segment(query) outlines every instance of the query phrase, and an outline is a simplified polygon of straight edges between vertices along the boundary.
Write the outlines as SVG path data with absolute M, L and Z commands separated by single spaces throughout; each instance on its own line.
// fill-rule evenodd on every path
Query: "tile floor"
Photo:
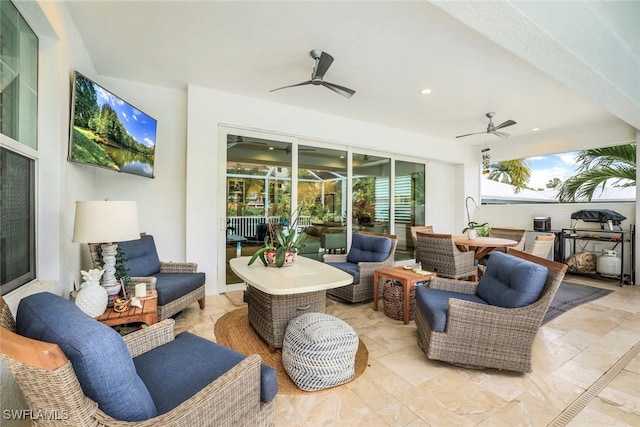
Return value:
M 344 386 L 309 395 L 277 395 L 276 400 L 276 426 L 517 426 L 547 426 L 577 398 L 594 395 L 588 388 L 636 345 L 640 346 L 640 286 L 617 287 L 614 283 L 594 280 L 583 276 L 570 276 L 568 280 L 614 290 L 611 294 L 593 302 L 580 306 L 542 326 L 536 338 L 532 374 L 521 374 L 489 370 L 470 370 L 427 359 L 417 345 L 415 323 L 405 324 L 385 317 L 382 311 L 374 312 L 370 303 L 347 305 L 327 299 L 327 312 L 344 320 L 354 327 L 369 349 L 369 366 L 360 378 Z M 553 425 L 586 426 L 640 426 L 640 357 L 636 354 L 611 381 L 578 412 Z M 176 318 L 176 331 L 188 330 L 215 341 L 213 324 L 225 313 L 236 308 L 225 295 L 207 297 L 206 309 L 201 311 L 195 303 Z

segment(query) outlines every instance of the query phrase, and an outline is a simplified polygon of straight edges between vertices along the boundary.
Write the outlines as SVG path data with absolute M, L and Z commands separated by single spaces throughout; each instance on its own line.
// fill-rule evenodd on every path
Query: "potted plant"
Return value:
M 487 222 L 481 224 L 471 221 L 470 220 L 467 227 L 463 229 L 462 233 L 467 233 L 469 239 L 473 240 L 476 236 L 485 237 L 489 235 L 491 228 Z
M 282 224 L 275 226 L 270 224 L 268 228 L 268 232 L 264 239 L 264 245 L 256 251 L 250 259 L 247 265 L 252 265 L 259 257 L 265 266 L 273 265 L 279 267 L 290 265 L 293 261 L 299 249 L 302 247 L 307 236 L 305 232 L 296 233 L 296 224 L 299 216 L 300 208 L 295 213 L 295 219 L 290 223 L 285 219 Z

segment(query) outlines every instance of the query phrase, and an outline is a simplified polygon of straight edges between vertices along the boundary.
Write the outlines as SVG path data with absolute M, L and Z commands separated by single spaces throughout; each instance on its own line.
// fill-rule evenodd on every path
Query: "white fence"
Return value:
M 243 216 L 239 217 L 227 217 L 227 226 L 231 233 L 249 238 L 256 236 L 256 228 L 258 224 L 270 223 L 273 224 L 278 224 L 282 219 L 278 216 L 272 216 L 268 217 L 260 216 Z M 302 227 L 303 228 L 311 225 L 311 216 L 299 216 L 297 224 L 298 228 Z

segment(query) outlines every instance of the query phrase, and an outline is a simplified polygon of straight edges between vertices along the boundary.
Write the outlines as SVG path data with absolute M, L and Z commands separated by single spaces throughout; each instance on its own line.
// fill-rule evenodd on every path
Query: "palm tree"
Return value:
M 554 189 L 558 187 L 561 183 L 561 180 L 557 177 L 552 178 L 554 179 L 550 179 L 546 185 L 546 188 L 550 189 Z
M 488 165 L 489 172 L 488 179 L 512 185 L 515 187 L 515 194 L 526 188 L 531 176 L 531 170 L 525 161 L 525 159 L 514 159 L 516 160 L 502 161 L 494 163 Z
M 568 179 L 558 187 L 559 192 L 557 198 L 561 202 L 591 201 L 595 191 L 599 187 L 604 189 L 607 182 L 616 187 L 627 187 L 636 185 L 636 144 L 621 145 L 580 151 L 576 158 L 576 162 L 580 164 L 576 174 Z

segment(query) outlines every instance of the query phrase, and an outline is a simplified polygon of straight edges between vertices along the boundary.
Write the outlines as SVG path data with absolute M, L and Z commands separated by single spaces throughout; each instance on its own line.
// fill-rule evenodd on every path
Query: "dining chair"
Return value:
M 452 234 L 441 234 L 417 232 L 415 248 L 416 254 L 416 261 L 420 262 L 424 270 L 435 272 L 439 276 L 456 279 L 465 278 L 469 278 L 472 280 L 477 280 L 478 271 L 475 262 L 475 254 L 473 251 L 463 252 L 455 245 Z
M 553 247 L 555 239 L 555 235 L 541 235 L 536 237 L 533 243 L 529 247 L 524 250 L 528 253 L 543 258 L 547 258 L 552 247 Z
M 415 248 L 416 239 L 416 235 L 418 232 L 427 233 L 433 233 L 434 231 L 433 226 L 429 225 L 426 225 L 422 226 L 411 226 L 410 229 L 411 234 L 413 243 Z
M 489 237 L 492 237 L 508 239 L 518 242 L 518 244 L 510 248 L 522 251 L 524 248 L 526 234 L 526 230 L 522 229 L 502 228 L 491 227 Z M 505 252 L 506 248 L 501 251 Z

